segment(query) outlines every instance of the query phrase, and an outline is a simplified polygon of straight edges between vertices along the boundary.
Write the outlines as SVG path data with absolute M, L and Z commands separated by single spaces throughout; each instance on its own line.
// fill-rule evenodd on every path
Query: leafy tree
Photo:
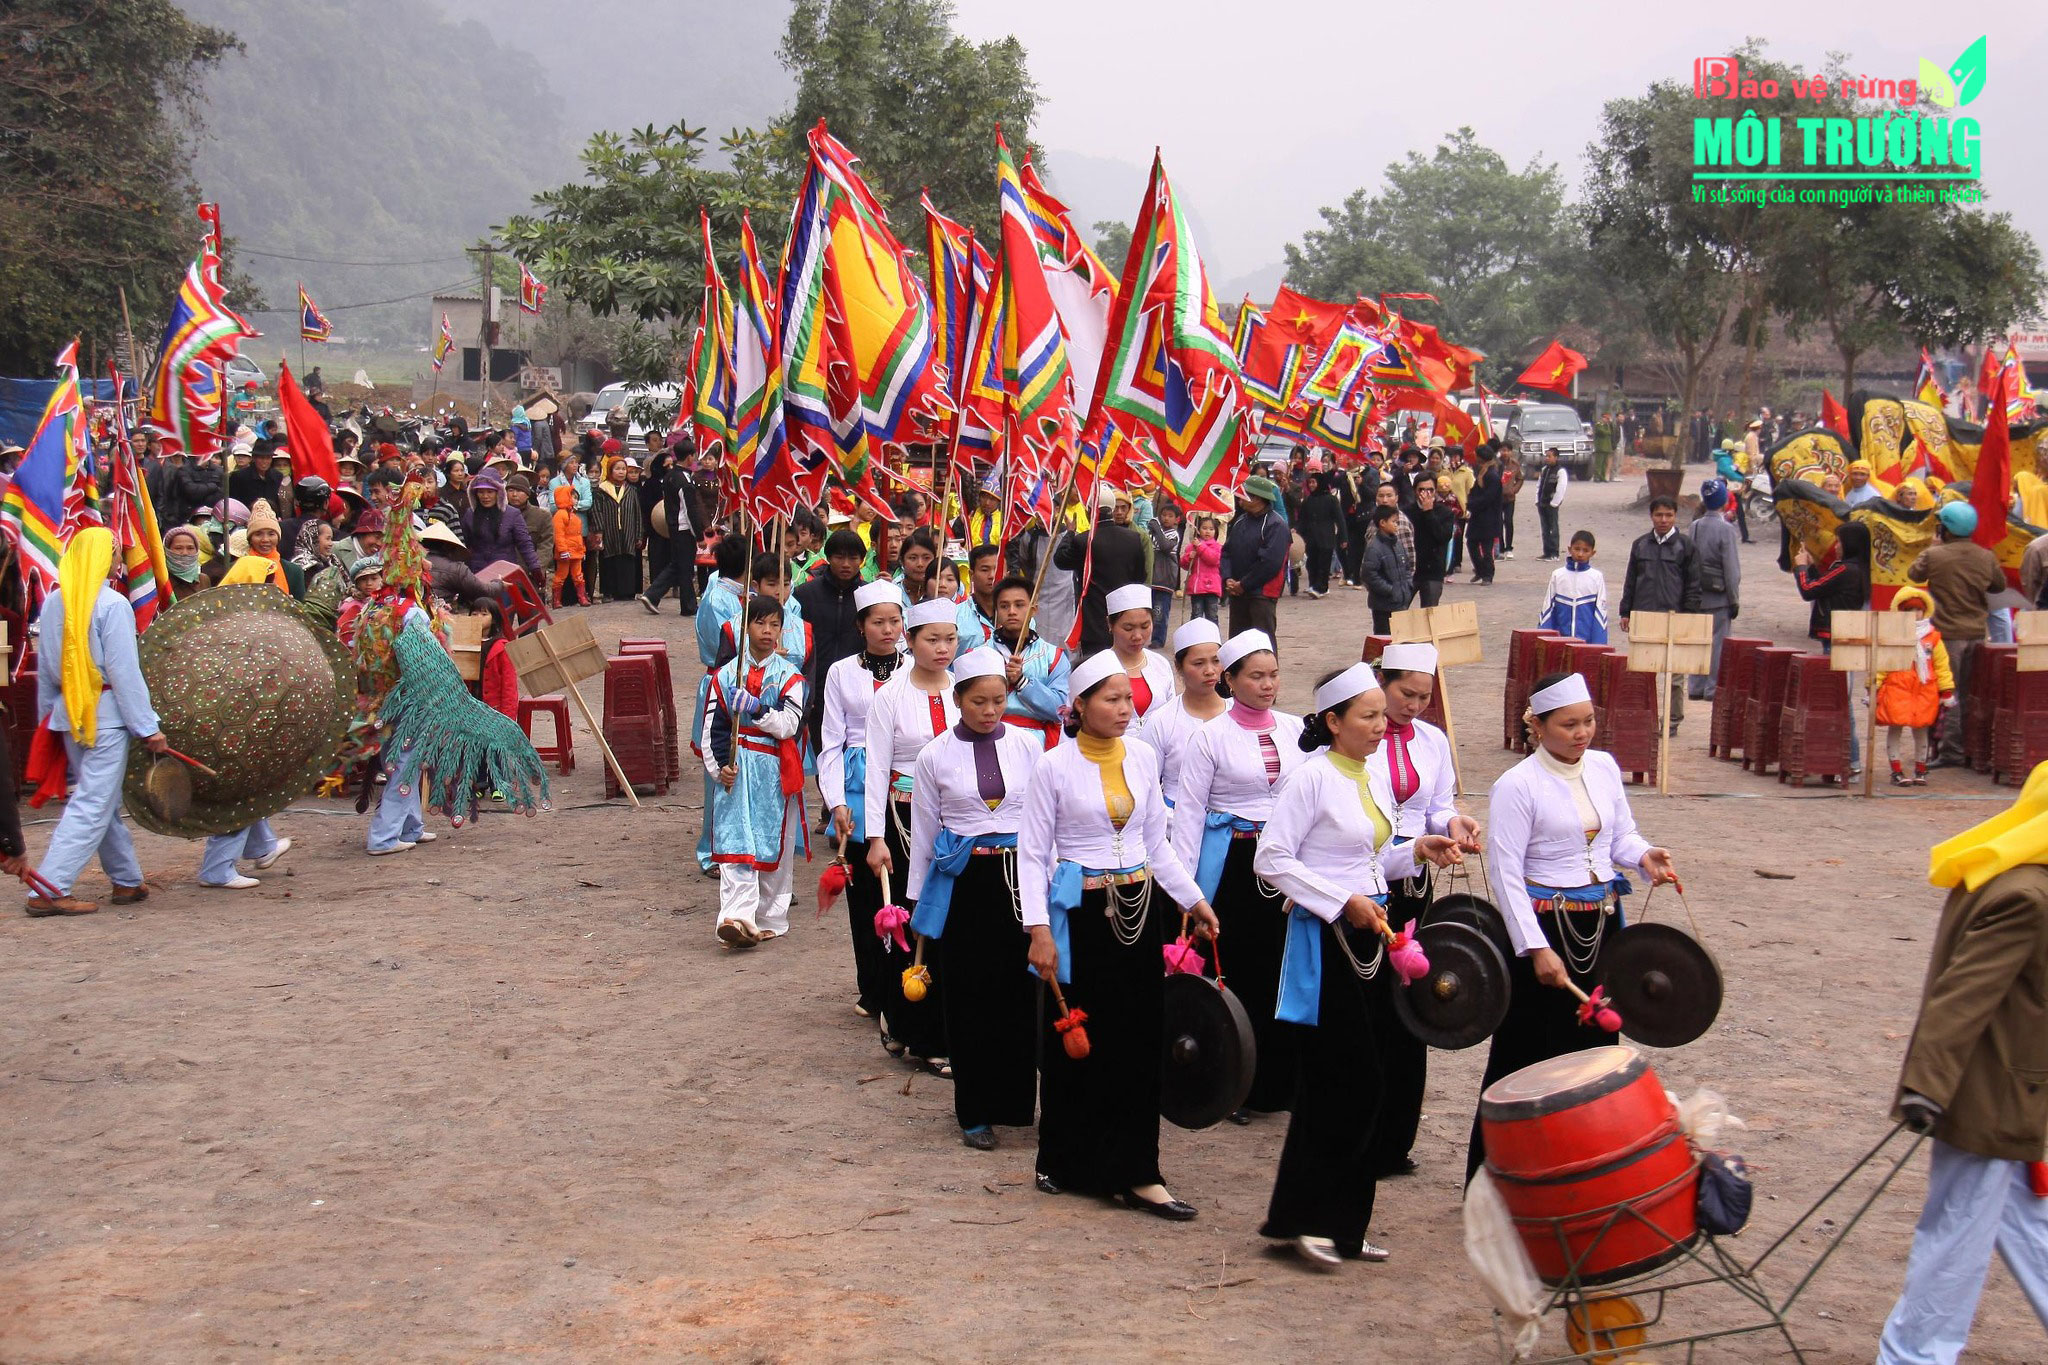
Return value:
M 1533 161 L 1518 171 L 1478 141 L 1470 128 L 1459 128 L 1427 158 L 1415 152 L 1386 168 L 1382 192 L 1353 191 L 1339 207 L 1320 210 L 1324 226 L 1286 248 L 1288 283 L 1315 296 L 1340 300 L 1389 292 L 1429 292 L 1441 303 L 1404 305 L 1416 316 L 1438 325 L 1447 338 L 1488 353 L 1485 375 L 1498 385 L 1519 371 L 1516 361 L 1576 311 L 1583 262 L 1582 241 L 1564 203 L 1562 182 L 1555 166 Z
M 1129 252 L 1132 236 L 1132 228 L 1128 223 L 1118 220 L 1096 221 L 1092 226 L 1096 234 L 1094 249 L 1111 271 L 1120 276 Z
M 0 371 L 42 377 L 56 352 L 76 334 L 98 337 L 104 349 L 120 331 L 119 289 L 123 288 L 143 331 L 187 267 L 203 230 L 193 214 L 196 195 L 190 171 L 189 121 L 197 109 L 201 74 L 238 45 L 232 34 L 192 22 L 169 0 L 19 0 L 0 8 L 0 141 L 8 149 L 0 164 L 0 298 Z
M 729 170 L 706 165 L 703 131 L 678 124 L 663 129 L 643 128 L 628 134 L 598 133 L 585 145 L 583 178 L 534 196 L 539 215 L 516 215 L 500 228 L 501 237 L 566 299 L 580 304 L 598 318 L 626 317 L 644 325 L 614 334 L 619 367 L 632 379 L 672 378 L 676 347 L 671 331 L 683 319 L 694 318 L 701 305 L 704 273 L 699 209 L 709 211 L 720 268 L 732 283 L 742 212 L 750 212 L 764 254 L 773 258 L 785 233 L 796 184 L 775 152 L 778 133 L 734 132 L 720 141 Z
M 1022 46 L 1013 36 L 977 45 L 952 31 L 953 8 L 946 0 L 796 0 L 781 48 L 782 62 L 798 77 L 798 95 L 784 122 L 793 133 L 784 153 L 791 170 L 801 170 L 807 156 L 802 133 L 823 119 L 831 133 L 862 159 L 862 173 L 883 200 L 902 236 L 904 216 L 916 213 L 920 188 L 927 189 L 936 207 L 970 225 L 987 241 L 995 241 L 999 224 L 993 185 L 993 132 L 999 122 L 1012 148 L 1024 148 L 1039 99 Z

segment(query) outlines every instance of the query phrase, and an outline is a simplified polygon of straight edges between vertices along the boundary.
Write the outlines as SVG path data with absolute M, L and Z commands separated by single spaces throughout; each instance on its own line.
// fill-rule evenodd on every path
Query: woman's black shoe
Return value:
M 1249 1126 L 1253 1120 L 1253 1115 L 1248 1109 L 1238 1108 L 1228 1115 L 1229 1121 L 1238 1126 Z
M 1036 1173 L 1035 1178 L 1035 1187 L 1039 1192 L 1050 1195 L 1057 1195 L 1063 1192 L 1062 1188 L 1050 1177 L 1043 1173 Z
M 1171 1221 L 1190 1221 L 1198 1215 L 1195 1207 L 1177 1199 L 1171 1199 L 1161 1202 L 1154 1202 L 1143 1199 L 1133 1193 L 1126 1192 L 1113 1197 L 1114 1202 L 1125 1208 L 1144 1212 Z
M 986 1151 L 995 1149 L 997 1145 L 997 1137 L 992 1128 L 987 1125 L 963 1130 L 962 1137 L 963 1144 L 973 1149 Z

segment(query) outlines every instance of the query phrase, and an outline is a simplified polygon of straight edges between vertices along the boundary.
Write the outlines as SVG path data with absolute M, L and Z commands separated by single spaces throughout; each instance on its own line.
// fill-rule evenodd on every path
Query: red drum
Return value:
M 1482 1092 L 1479 1112 L 1486 1150 L 1486 1163 L 1540 1276 L 1548 1283 L 1602 1284 L 1640 1274 L 1677 1258 L 1699 1237 L 1695 1211 L 1698 1165 L 1674 1107 L 1643 1057 L 1629 1046 L 1604 1046 L 1547 1060 L 1506 1076 Z

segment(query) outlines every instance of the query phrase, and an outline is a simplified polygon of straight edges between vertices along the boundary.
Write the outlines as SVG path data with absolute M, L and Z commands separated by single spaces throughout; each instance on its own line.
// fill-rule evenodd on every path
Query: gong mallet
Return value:
M 219 778 L 218 772 L 200 761 L 174 749 L 166 747 L 163 751 L 163 755 L 184 763 L 201 773 L 209 777 Z
M 1063 1048 L 1071 1059 L 1078 1060 L 1085 1059 L 1090 1053 L 1090 1041 L 1084 1027 L 1087 1018 L 1085 1011 L 1069 1008 L 1065 1001 L 1055 973 L 1046 979 L 1060 1013 L 1053 1026 L 1060 1036 Z
M 1565 988 L 1581 1003 L 1577 1012 L 1578 1023 L 1585 1026 L 1596 1026 L 1609 1033 L 1618 1033 L 1622 1025 L 1621 1017 L 1607 999 L 1604 986 L 1596 986 L 1590 996 L 1567 978 Z

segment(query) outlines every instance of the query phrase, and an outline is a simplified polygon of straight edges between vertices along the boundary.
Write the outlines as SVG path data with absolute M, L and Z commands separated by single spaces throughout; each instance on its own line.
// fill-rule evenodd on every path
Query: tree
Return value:
M 1436 324 L 1448 339 L 1480 349 L 1492 357 L 1483 372 L 1498 385 L 1519 372 L 1534 342 L 1546 340 L 1577 312 L 1583 257 L 1581 239 L 1566 209 L 1558 168 L 1533 160 L 1519 172 L 1478 141 L 1470 128 L 1459 128 L 1426 158 L 1416 152 L 1387 167 L 1382 192 L 1354 191 L 1339 207 L 1320 210 L 1324 226 L 1285 248 L 1289 284 L 1318 297 L 1341 300 L 1390 292 L 1435 293 L 1440 303 L 1403 305 L 1419 318 Z
M 945 0 L 796 0 L 781 49 L 782 61 L 798 78 L 798 93 L 784 123 L 793 133 L 783 152 L 790 170 L 801 171 L 806 155 L 802 134 L 823 119 L 832 134 L 862 159 L 862 173 L 881 199 L 904 237 L 903 218 L 916 211 L 920 189 L 928 190 L 935 207 L 973 227 L 988 243 L 997 240 L 999 220 L 994 191 L 993 134 L 999 123 L 1012 147 L 1026 147 L 1039 96 L 1028 72 L 1024 48 L 1013 36 L 976 45 L 952 31 L 953 9 Z
M 1128 256 L 1132 237 L 1132 230 L 1129 224 L 1119 220 L 1106 220 L 1093 223 L 1096 238 L 1094 249 L 1110 270 L 1120 277 L 1125 261 Z
M 584 178 L 535 195 L 539 216 L 517 215 L 499 229 L 502 238 L 566 299 L 579 303 L 600 319 L 623 315 L 644 325 L 619 332 L 613 341 L 621 370 L 634 380 L 671 379 L 676 349 L 670 332 L 698 312 L 702 302 L 703 258 L 699 209 L 709 211 L 721 268 L 731 281 L 743 212 L 750 213 L 763 251 L 772 259 L 784 235 L 795 186 L 775 151 L 779 133 L 734 132 L 720 142 L 731 169 L 715 170 L 705 164 L 703 131 L 677 124 L 665 129 L 642 128 L 627 135 L 596 133 L 584 149 Z
M 196 115 L 200 74 L 238 45 L 232 34 L 192 22 L 169 0 L 19 0 L 0 9 L 0 142 L 8 148 L 0 166 L 0 298 L 0 371 L 43 378 L 55 353 L 75 335 L 97 337 L 105 350 L 120 330 L 119 290 L 125 286 L 134 314 L 148 319 L 177 285 L 204 231 L 195 217 L 189 130 Z

